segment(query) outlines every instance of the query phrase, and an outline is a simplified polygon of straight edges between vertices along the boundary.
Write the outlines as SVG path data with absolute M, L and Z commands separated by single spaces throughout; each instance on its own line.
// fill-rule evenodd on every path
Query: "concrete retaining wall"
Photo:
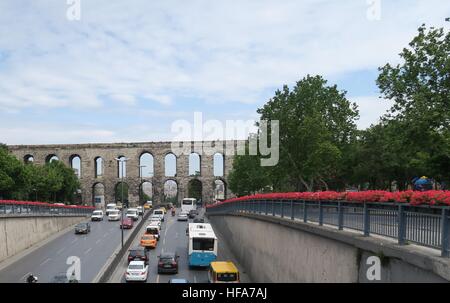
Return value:
M 415 251 L 410 247 L 403 247 L 378 239 L 364 237 L 348 232 L 334 230 L 330 228 L 255 215 L 210 215 L 209 217 L 214 229 L 218 229 L 227 240 L 228 244 L 254 282 L 315 282 L 353 283 L 364 282 L 446 282 L 450 280 L 450 260 Z M 380 266 L 381 280 L 369 281 L 366 274 L 371 268 L 372 264 L 367 265 L 368 257 L 377 256 Z
M 81 217 L 22 217 L 0 218 L 0 262 L 30 247 L 35 244 L 68 227 L 86 219 L 85 217 Z

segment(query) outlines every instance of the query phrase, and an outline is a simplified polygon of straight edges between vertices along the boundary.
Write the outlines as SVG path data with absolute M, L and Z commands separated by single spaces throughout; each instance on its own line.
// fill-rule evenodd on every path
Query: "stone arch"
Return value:
M 140 194 L 141 204 L 142 204 L 149 200 L 151 201 L 153 200 L 154 192 L 154 187 L 152 182 L 147 180 L 144 180 L 140 185 Z
M 153 154 L 147 151 L 143 151 L 145 152 L 142 152 L 139 158 L 139 162 L 140 170 L 139 174 L 141 178 L 149 178 L 154 176 L 154 158 Z
M 201 157 L 198 153 L 192 152 L 194 153 L 189 154 L 189 163 L 188 172 L 189 176 L 201 176 Z
M 28 155 L 25 155 L 23 159 L 25 164 L 30 164 L 34 162 L 34 156 L 30 154 L 26 154 Z
M 191 179 L 190 179 L 187 185 L 187 194 L 189 198 L 196 198 L 197 200 L 201 200 L 203 196 L 203 184 L 199 179 L 195 178 Z
M 60 160 L 58 156 L 55 154 L 50 154 L 46 156 L 45 161 L 46 163 L 50 163 L 54 161 L 58 161 Z
M 104 208 L 105 206 L 105 196 L 106 192 L 104 184 L 100 182 L 97 182 L 93 184 L 92 189 L 92 200 L 93 206 L 95 206 L 97 208 Z
M 121 203 L 124 207 L 129 205 L 129 185 L 125 182 L 118 182 L 115 186 L 115 192 L 114 197 L 115 195 L 115 201 Z M 122 186 L 123 188 L 123 201 L 122 198 Z M 122 185 L 123 183 L 123 187 Z
M 126 178 L 127 176 L 127 161 L 123 161 L 123 164 L 121 161 L 117 161 L 116 159 L 117 167 L 117 177 L 120 178 Z M 126 157 L 122 155 L 120 157 L 119 155 L 117 159 L 126 159 Z
M 101 156 L 97 156 L 94 160 L 94 168 L 95 178 L 98 178 L 103 176 L 104 170 L 104 161 L 102 157 Z
M 77 154 L 73 154 L 75 155 L 71 155 L 69 159 L 71 168 L 73 169 L 75 173 L 78 178 L 81 178 L 81 172 L 82 166 L 81 157 Z
M 222 177 L 224 176 L 225 168 L 225 158 L 223 154 L 218 152 L 213 155 L 213 175 L 216 177 Z
M 162 201 L 162 202 L 167 203 L 171 202 L 175 205 L 176 205 L 178 200 L 179 186 L 178 182 L 174 179 L 169 178 L 171 179 L 166 179 L 163 184 Z
M 220 178 L 216 178 L 213 182 L 212 187 L 213 185 L 213 199 L 216 200 L 225 200 L 227 196 L 227 185 L 224 179 Z
M 177 175 L 177 158 L 175 154 L 171 152 L 168 152 L 164 157 L 164 173 L 165 177 L 176 177 Z

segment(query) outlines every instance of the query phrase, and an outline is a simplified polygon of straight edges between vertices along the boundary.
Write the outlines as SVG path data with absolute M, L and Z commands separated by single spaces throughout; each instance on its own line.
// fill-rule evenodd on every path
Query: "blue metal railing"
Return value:
M 450 214 L 449 207 L 423 206 L 414 206 L 402 204 L 378 203 L 358 203 L 342 201 L 338 202 L 333 201 L 277 200 L 248 200 L 244 201 L 237 201 L 215 205 L 207 208 L 207 213 L 212 214 L 241 213 L 256 214 L 281 218 L 308 223 L 313 222 L 322 225 L 334 226 L 341 230 L 345 228 L 360 232 L 365 236 L 378 235 L 396 239 L 400 245 L 411 243 L 433 248 L 440 249 L 442 257 L 450 257 Z
M 0 203 L 0 217 L 17 216 L 40 216 L 44 215 L 53 216 L 86 216 L 91 214 L 94 208 L 82 207 L 67 207 L 40 205 L 25 204 L 9 203 Z

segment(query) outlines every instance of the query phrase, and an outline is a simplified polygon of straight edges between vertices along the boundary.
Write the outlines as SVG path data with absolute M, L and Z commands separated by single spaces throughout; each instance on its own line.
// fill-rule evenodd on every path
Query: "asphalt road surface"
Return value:
M 71 230 L 20 259 L 0 271 L 0 283 L 13 283 L 24 282 L 28 275 L 32 273 L 38 277 L 39 283 L 44 282 L 51 282 L 56 275 L 66 272 L 70 265 L 66 264 L 67 260 L 71 255 L 80 258 L 81 268 L 80 272 L 81 276 L 81 282 L 91 282 L 97 275 L 105 264 L 108 258 L 111 256 L 121 243 L 120 221 L 108 222 L 106 215 L 103 221 L 90 223 L 91 227 L 91 232 L 86 235 L 75 235 L 73 230 Z M 124 242 L 128 237 L 130 230 L 124 230 Z M 141 216 L 139 220 L 143 220 Z
M 191 219 L 187 222 L 181 221 L 177 221 L 177 215 L 173 218 L 169 211 L 165 216 L 165 222 L 162 223 L 161 238 L 156 248 L 151 250 L 149 254 L 150 258 L 149 263 L 149 273 L 147 283 L 166 283 L 173 278 L 183 278 L 188 279 L 190 283 L 208 283 L 207 273 L 207 269 L 190 269 L 188 265 L 188 252 L 187 247 L 188 243 L 188 239 L 186 235 L 186 228 Z M 176 252 L 180 256 L 179 261 L 179 270 L 178 274 L 158 274 L 157 269 L 158 256 L 163 252 Z M 217 260 L 233 261 L 240 271 L 241 277 L 241 282 L 251 282 L 241 265 L 237 261 L 224 241 L 223 236 L 215 231 L 218 238 L 218 256 Z M 125 255 L 111 278 L 110 282 L 117 283 L 126 283 L 124 275 L 128 264 L 127 258 L 128 254 Z M 130 247 L 139 246 L 140 238 L 145 231 L 145 224 L 138 234 Z M 203 211 L 202 209 L 199 216 L 203 216 Z

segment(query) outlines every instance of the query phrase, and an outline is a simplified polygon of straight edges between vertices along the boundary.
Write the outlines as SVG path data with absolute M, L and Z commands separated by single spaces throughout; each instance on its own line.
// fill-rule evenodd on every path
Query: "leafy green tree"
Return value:
M 400 55 L 402 62 L 395 66 L 388 64 L 381 68 L 377 83 L 384 98 L 395 101 L 390 113 L 384 120 L 394 121 L 402 127 L 396 127 L 396 136 L 401 146 L 400 152 L 404 161 L 401 165 L 404 175 L 410 178 L 424 174 L 433 175 L 441 179 L 449 180 L 448 168 L 450 161 L 449 143 L 450 133 L 450 33 L 442 28 L 428 28 L 424 24 L 418 29 L 418 34 L 411 42 L 408 48 L 404 49 Z
M 274 97 L 258 111 L 262 120 L 278 120 L 280 124 L 280 160 L 277 166 L 268 169 L 272 180 L 274 176 L 285 185 L 273 184 L 276 190 L 306 190 L 311 191 L 318 187 L 328 189 L 328 182 L 336 178 L 343 156 L 343 152 L 351 143 L 356 134 L 356 126 L 355 121 L 358 117 L 357 106 L 347 100 L 345 91 L 339 91 L 336 86 L 328 86 L 326 81 L 320 76 L 307 76 L 296 84 L 292 91 L 285 85 L 282 91 L 277 91 Z

